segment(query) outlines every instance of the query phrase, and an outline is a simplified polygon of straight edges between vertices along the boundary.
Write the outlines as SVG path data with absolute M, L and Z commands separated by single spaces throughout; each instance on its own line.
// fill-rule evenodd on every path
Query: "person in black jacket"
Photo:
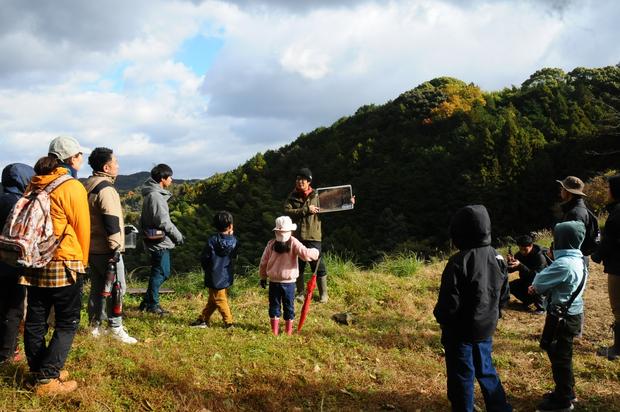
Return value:
M 609 214 L 602 232 L 601 242 L 599 248 L 592 256 L 592 260 L 598 263 L 603 263 L 604 267 L 604 272 L 608 274 L 608 289 L 610 302 L 614 318 L 613 330 L 614 334 L 614 342 L 611 347 L 599 349 L 597 353 L 602 356 L 606 356 L 610 360 L 617 360 L 620 356 L 620 174 L 608 178 L 609 194 L 610 203 L 605 207 Z
M 533 243 L 532 237 L 528 235 L 524 235 L 517 238 L 517 243 L 519 250 L 514 257 L 508 255 L 508 273 L 519 271 L 519 278 L 510 282 L 510 293 L 527 306 L 535 304 L 535 313 L 540 314 L 544 313 L 542 297 L 538 295 L 529 295 L 528 290 L 536 274 L 547 266 L 547 262 L 543 251 L 539 245 Z
M 26 293 L 26 288 L 18 283 L 20 273 L 17 269 L 0 261 L 0 363 L 12 360 L 16 350 L 19 324 L 23 317 L 24 309 L 24 300 Z M 2 172 L 2 184 L 5 192 L 0 196 L 0 230 L 2 230 L 13 207 L 22 196 L 27 186 L 34 174 L 34 169 L 30 166 L 19 163 L 7 165 Z
M 452 241 L 460 251 L 450 258 L 443 272 L 438 300 L 434 310 L 434 315 L 441 327 L 442 332 L 441 341 L 445 350 L 447 377 L 447 392 L 453 411 L 474 411 L 474 376 L 477 379 L 484 397 L 486 410 L 498 412 L 512 411 L 512 406 L 507 402 L 505 393 L 496 371 L 492 364 L 492 338 L 496 328 L 501 308 L 509 299 L 508 281 L 506 262 L 491 245 L 491 222 L 486 208 L 482 205 L 472 205 L 459 209 L 452 219 L 450 230 Z
M 574 221 L 580 221 L 586 226 L 586 239 L 592 236 L 593 226 L 591 224 L 588 209 L 583 198 L 587 196 L 583 191 L 585 186 L 582 180 L 574 176 L 568 176 L 563 180 L 557 180 L 561 187 L 560 192 L 562 216 L 559 222 Z M 588 266 L 588 260 L 586 256 L 590 255 L 591 251 L 587 249 L 588 245 L 585 240 L 580 249 L 584 255 L 584 263 Z

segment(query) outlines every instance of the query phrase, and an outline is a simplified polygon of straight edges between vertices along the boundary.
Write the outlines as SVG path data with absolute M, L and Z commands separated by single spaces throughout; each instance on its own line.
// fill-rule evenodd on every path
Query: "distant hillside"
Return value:
M 449 220 L 457 208 L 467 204 L 484 203 L 491 214 L 495 238 L 551 226 L 554 220 L 553 207 L 558 201 L 558 184 L 554 181 L 572 173 L 585 179 L 611 169 L 619 169 L 620 129 L 620 67 L 578 68 L 567 74 L 559 69 L 541 69 L 519 86 L 493 92 L 482 91 L 476 85 L 445 77 L 428 81 L 380 106 L 370 105 L 359 108 L 354 115 L 342 118 L 329 127 L 321 127 L 298 138 L 289 145 L 257 155 L 235 170 L 213 176 L 195 185 L 180 185 L 171 203 L 172 214 L 186 235 L 187 243 L 176 251 L 176 265 L 195 266 L 202 242 L 211 231 L 210 221 L 215 210 L 228 209 L 235 215 L 235 231 L 241 241 L 240 266 L 256 264 L 266 241 L 271 237 L 275 217 L 283 213 L 282 206 L 294 183 L 295 172 L 302 166 L 310 167 L 315 175 L 314 187 L 351 183 L 358 199 L 354 211 L 324 214 L 324 248 L 367 263 L 388 252 L 413 250 L 426 256 L 447 250 Z
M 140 187 L 150 176 L 150 172 L 142 171 L 144 172 L 139 172 L 128 175 L 118 175 L 116 179 L 115 186 L 118 191 L 124 192 L 134 190 Z M 198 179 L 189 180 L 179 179 L 173 179 L 173 183 L 179 185 L 186 183 L 193 183 L 199 181 Z M 85 181 L 87 178 L 80 178 L 81 181 Z

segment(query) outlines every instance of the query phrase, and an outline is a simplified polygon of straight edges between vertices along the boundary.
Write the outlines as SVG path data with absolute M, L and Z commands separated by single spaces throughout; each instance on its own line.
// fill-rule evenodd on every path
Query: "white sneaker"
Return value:
M 96 338 L 98 338 L 103 335 L 107 332 L 104 328 L 98 325 L 97 326 L 93 326 L 91 329 L 91 335 Z
M 138 342 L 135 338 L 131 337 L 127 332 L 122 326 L 118 326 L 120 327 L 114 327 L 110 328 L 111 332 L 111 336 L 115 339 L 127 344 L 134 344 Z

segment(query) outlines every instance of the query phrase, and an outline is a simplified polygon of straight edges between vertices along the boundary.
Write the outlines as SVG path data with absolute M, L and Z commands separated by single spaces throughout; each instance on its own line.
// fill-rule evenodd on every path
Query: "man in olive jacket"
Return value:
M 89 253 L 91 288 L 88 303 L 88 310 L 89 322 L 92 328 L 91 333 L 94 337 L 99 337 L 103 331 L 104 322 L 108 323 L 112 337 L 124 343 L 132 344 L 137 342 L 136 338 L 130 337 L 122 325 L 122 315 L 114 314 L 110 296 L 103 295 L 106 279 L 107 268 L 111 264 L 116 265 L 116 276 L 121 285 L 121 294 L 125 293 L 126 287 L 124 261 L 121 254 L 124 250 L 124 217 L 119 194 L 115 188 L 114 183 L 119 171 L 118 160 L 110 148 L 97 147 L 91 153 L 87 161 L 93 170 L 93 175 L 86 180 L 85 185 L 88 195 L 91 224 L 91 245 Z
M 151 272 L 148 287 L 144 299 L 140 305 L 140 310 L 162 315 L 168 313 L 159 305 L 159 290 L 161 286 L 171 273 L 170 260 L 170 250 L 183 243 L 183 236 L 170 219 L 168 201 L 172 195 L 167 189 L 172 183 L 172 170 L 167 164 L 159 164 L 151 170 L 151 177 L 145 181 L 142 187 L 143 202 L 141 218 L 141 227 L 143 231 L 154 230 L 163 232 L 163 238 L 154 240 L 145 239 L 145 245 L 151 256 Z
M 285 204 L 284 208 L 285 214 L 291 217 L 292 221 L 297 224 L 298 230 L 295 235 L 302 243 L 305 246 L 309 248 L 315 248 L 321 251 L 321 242 L 322 238 L 321 223 L 319 212 L 319 201 L 317 192 L 311 187 L 312 177 L 312 172 L 307 168 L 303 168 L 298 171 L 296 178 L 295 188 L 290 194 Z M 321 303 L 326 303 L 328 300 L 327 285 L 327 272 L 323 260 L 319 258 L 317 270 L 317 260 L 310 262 L 310 266 L 313 272 L 317 271 L 317 282 Z M 303 301 L 305 284 L 304 276 L 304 272 L 306 265 L 305 261 L 299 259 L 299 276 L 296 281 L 297 299 Z
M 511 405 L 507 403 L 505 393 L 492 361 L 492 340 L 500 314 L 500 309 L 509 299 L 507 270 L 504 260 L 491 245 L 491 222 L 486 208 L 482 205 L 472 205 L 459 209 L 453 217 L 450 227 L 452 242 L 460 251 L 450 258 L 443 272 L 438 300 L 434 310 L 434 315 L 442 330 L 441 341 L 444 347 L 447 373 L 447 392 L 453 411 L 474 411 L 474 376 L 478 380 L 488 411 L 505 412 L 513 411 Z

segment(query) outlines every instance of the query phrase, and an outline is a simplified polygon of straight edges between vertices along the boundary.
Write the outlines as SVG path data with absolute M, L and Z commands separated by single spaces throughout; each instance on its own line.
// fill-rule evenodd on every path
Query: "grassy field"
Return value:
M 90 411 L 162 411 L 281 410 L 351 411 L 366 410 L 447 411 L 449 406 L 445 393 L 445 369 L 438 327 L 432 315 L 444 262 L 421 264 L 409 255 L 401 255 L 366 272 L 336 258 L 328 259 L 331 302 L 322 305 L 314 301 L 304 329 L 300 335 L 274 337 L 269 332 L 266 291 L 259 288 L 257 277 L 238 279 L 232 290 L 231 304 L 237 327 L 233 330 L 223 329 L 217 312 L 209 329 L 191 329 L 186 325 L 195 319 L 206 302 L 200 273 L 193 273 L 171 279 L 165 286 L 174 288 L 175 294 L 163 297 L 162 305 L 173 313 L 162 319 L 137 312 L 138 298 L 126 298 L 126 324 L 131 334 L 141 341 L 134 346 L 123 345 L 106 337 L 95 339 L 88 332 L 85 313 L 66 366 L 79 385 L 77 391 L 65 397 L 50 399 L 36 397 L 23 384 L 25 364 L 6 366 L 0 371 L 0 410 L 43 411 L 71 410 Z M 533 411 L 542 394 L 552 389 L 549 361 L 538 347 L 538 336 L 545 318 L 525 311 L 512 300 L 495 336 L 494 359 L 510 399 L 516 411 Z M 610 343 L 611 317 L 606 288 L 606 278 L 598 265 L 593 264 L 586 294 L 586 323 L 584 335 L 576 346 L 574 360 L 579 401 L 576 411 L 620 411 L 620 362 L 610 362 L 594 355 L 597 346 Z M 330 319 L 333 313 L 350 311 L 356 320 L 352 326 L 339 325 Z M 481 396 L 477 391 L 477 405 L 484 409 Z

